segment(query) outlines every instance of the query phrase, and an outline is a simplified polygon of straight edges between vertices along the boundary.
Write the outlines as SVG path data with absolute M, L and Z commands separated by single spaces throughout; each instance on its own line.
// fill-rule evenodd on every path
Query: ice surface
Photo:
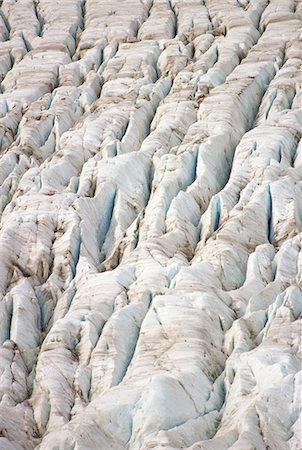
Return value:
M 300 0 L 60 0 L 2 0 L 0 12 L 0 450 L 301 450 L 302 185 L 301 36 L 302 5 Z

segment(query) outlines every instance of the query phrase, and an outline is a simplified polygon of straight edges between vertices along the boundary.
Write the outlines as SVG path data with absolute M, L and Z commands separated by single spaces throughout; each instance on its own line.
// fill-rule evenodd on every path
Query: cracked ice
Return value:
M 302 2 L 298 0 L 53 0 L 2 0 L 0 4 L 0 450 L 301 450 L 302 176 L 301 44 Z

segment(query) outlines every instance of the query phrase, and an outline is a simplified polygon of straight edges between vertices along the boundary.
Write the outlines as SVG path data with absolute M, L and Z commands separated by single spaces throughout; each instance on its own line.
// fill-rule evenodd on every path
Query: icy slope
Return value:
M 253 450 L 301 450 L 302 180 L 302 74 L 302 1 L 296 0 L 2 0 L 0 10 L 0 297 L 0 450 Z

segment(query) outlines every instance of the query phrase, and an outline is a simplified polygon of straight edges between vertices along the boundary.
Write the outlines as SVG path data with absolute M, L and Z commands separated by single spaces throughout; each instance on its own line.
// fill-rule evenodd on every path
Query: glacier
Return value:
M 302 446 L 302 395 L 301 326 L 302 306 L 302 39 L 302 0 L 13 0 L 1 0 L 0 9 L 0 450 L 300 450 Z

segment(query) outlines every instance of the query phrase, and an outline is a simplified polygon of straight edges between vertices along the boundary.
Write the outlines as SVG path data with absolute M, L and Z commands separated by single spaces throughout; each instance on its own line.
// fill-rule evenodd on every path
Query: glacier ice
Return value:
M 0 450 L 252 450 L 297 450 L 301 448 L 302 185 L 301 37 L 302 3 L 296 0 L 63 0 L 2 0 L 0 10 Z

